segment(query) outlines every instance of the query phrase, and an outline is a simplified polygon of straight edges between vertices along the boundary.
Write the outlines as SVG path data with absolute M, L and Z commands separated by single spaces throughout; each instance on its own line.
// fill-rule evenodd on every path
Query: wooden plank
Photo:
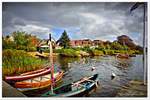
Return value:
M 14 88 L 10 85 L 4 81 L 2 81 L 2 97 L 27 97 L 25 95 L 16 89 Z

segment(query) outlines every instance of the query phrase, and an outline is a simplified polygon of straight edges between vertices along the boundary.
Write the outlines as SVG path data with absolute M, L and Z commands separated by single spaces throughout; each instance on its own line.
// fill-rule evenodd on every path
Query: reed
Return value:
M 47 62 L 46 60 L 35 58 L 31 56 L 24 51 L 20 50 L 16 50 L 6 49 L 8 50 L 4 50 L 2 53 L 2 71 L 3 77 L 6 75 L 16 75 L 24 72 L 31 71 L 37 69 L 38 69 L 44 66 L 44 64 L 48 63 Z

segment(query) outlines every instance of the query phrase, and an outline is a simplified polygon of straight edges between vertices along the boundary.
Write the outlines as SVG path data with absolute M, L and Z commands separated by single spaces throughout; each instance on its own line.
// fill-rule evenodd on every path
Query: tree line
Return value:
M 13 49 L 29 51 L 36 51 L 36 48 L 39 43 L 40 43 L 41 39 L 37 38 L 37 37 L 27 33 L 26 32 L 16 31 L 11 34 L 11 36 L 7 35 L 6 37 L 2 37 L 2 48 L 5 49 Z M 98 45 L 97 49 L 102 50 L 106 49 L 109 50 L 138 50 L 142 52 L 143 50 L 144 49 L 140 46 L 135 44 L 132 39 L 125 35 L 121 35 L 123 36 L 119 36 L 118 35 L 117 40 L 116 40 L 112 42 L 108 41 L 106 41 L 102 44 Z M 61 36 L 57 41 L 56 43 L 60 46 L 64 48 L 72 48 L 70 44 L 70 39 L 66 31 L 64 29 L 64 31 Z M 84 48 L 88 48 L 90 47 L 86 47 Z

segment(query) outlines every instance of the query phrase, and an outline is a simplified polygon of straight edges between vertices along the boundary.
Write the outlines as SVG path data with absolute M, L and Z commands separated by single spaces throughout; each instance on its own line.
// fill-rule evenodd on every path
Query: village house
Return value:
M 92 48 L 98 47 L 98 46 L 103 44 L 103 41 L 99 40 L 93 40 L 93 41 L 89 39 L 85 39 L 81 40 L 72 40 L 70 41 L 70 45 L 73 47 L 81 47 L 90 46 Z
M 78 47 L 91 46 L 91 40 L 89 39 L 85 39 L 83 40 L 72 40 L 70 41 L 70 45 L 73 47 Z
M 98 46 L 103 45 L 104 42 L 100 40 L 93 40 L 93 44 L 94 46 Z

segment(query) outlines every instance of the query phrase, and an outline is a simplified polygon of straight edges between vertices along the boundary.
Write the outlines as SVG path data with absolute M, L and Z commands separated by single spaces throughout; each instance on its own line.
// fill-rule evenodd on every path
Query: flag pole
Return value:
M 53 58 L 53 51 L 51 39 L 51 34 L 49 34 L 49 47 L 50 53 L 49 51 L 49 56 L 51 67 L 51 75 L 50 73 L 51 81 L 51 92 L 53 95 L 53 87 L 54 79 L 53 75 L 54 71 Z
M 147 17 L 145 13 L 146 13 L 146 6 L 147 2 L 142 2 L 144 3 L 137 3 L 131 7 L 133 8 L 130 9 L 130 13 L 131 12 L 138 7 L 138 6 L 142 4 L 143 6 L 143 73 L 144 77 L 143 75 L 144 80 L 143 78 L 144 82 L 144 85 L 146 85 L 147 81 L 147 49 L 146 51 L 147 47 L 147 43 L 146 45 L 147 39 L 146 40 L 147 32 L 147 22 L 146 24 L 147 20 Z
M 144 8 L 143 9 L 143 48 L 144 50 L 143 55 L 143 59 L 144 63 L 143 61 L 144 65 L 143 63 L 144 67 L 143 70 L 144 68 L 144 85 L 146 85 L 146 81 L 147 71 L 146 73 L 147 67 L 147 60 L 146 47 L 146 29 L 147 31 L 146 24 L 146 14 L 145 16 L 146 8 L 146 3 L 143 3 Z

